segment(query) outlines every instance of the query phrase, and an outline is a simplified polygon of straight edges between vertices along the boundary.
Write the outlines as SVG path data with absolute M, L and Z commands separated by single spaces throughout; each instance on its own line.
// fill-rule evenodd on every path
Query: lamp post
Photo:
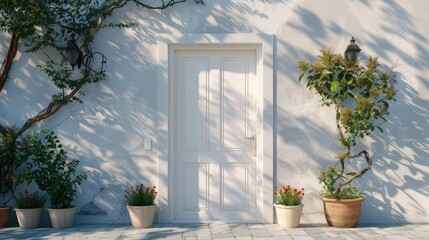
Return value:
M 78 68 L 80 68 L 82 59 L 82 53 L 79 48 L 76 44 L 75 40 L 72 40 L 66 48 L 67 56 L 68 54 L 68 59 L 71 65 L 73 70 L 75 65 L 78 65 Z
M 356 45 L 355 40 L 353 36 L 350 41 L 350 43 L 347 47 L 347 48 L 344 53 L 344 57 L 350 62 L 353 63 L 357 61 L 359 53 L 361 50 L 357 44 Z

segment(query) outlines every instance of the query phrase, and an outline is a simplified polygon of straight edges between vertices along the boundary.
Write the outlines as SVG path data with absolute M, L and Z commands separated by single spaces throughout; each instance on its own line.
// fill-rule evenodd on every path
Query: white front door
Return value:
M 257 185 L 258 167 L 257 161 L 258 155 L 257 146 L 258 142 L 257 123 L 257 83 L 256 50 L 217 50 L 200 49 L 198 50 L 176 50 L 174 54 L 174 119 L 174 203 L 174 220 L 181 221 L 229 221 L 256 222 L 258 218 L 258 199 L 260 190 Z

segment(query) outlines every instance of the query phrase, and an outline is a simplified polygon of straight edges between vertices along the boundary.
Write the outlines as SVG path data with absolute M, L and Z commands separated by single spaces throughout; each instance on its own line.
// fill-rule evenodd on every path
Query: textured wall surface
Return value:
M 129 222 L 122 196 L 124 189 L 133 183 L 157 184 L 157 134 L 158 34 L 219 33 L 267 33 L 275 36 L 274 53 L 274 68 L 276 115 L 274 157 L 276 171 L 272 174 L 276 185 L 290 184 L 306 188 L 303 222 L 324 222 L 323 210 L 319 195 L 320 187 L 317 179 L 318 171 L 334 161 L 336 153 L 340 148 L 336 134 L 333 110 L 323 108 L 315 94 L 308 91 L 297 79 L 296 61 L 301 58 L 312 60 L 322 46 L 342 53 L 353 35 L 362 49 L 360 57 L 364 60 L 371 56 L 378 56 L 385 69 L 394 73 L 398 90 L 397 103 L 393 104 L 383 133 L 377 132 L 358 147 L 369 149 L 374 161 L 373 170 L 357 182 L 366 194 L 361 220 L 364 223 L 428 222 L 429 180 L 429 111 L 429 54 L 428 1 L 420 0 L 411 1 L 271 0 L 206 0 L 206 6 L 190 3 L 181 4 L 167 10 L 164 14 L 154 11 L 140 9 L 131 4 L 113 14 L 112 19 L 138 22 L 139 26 L 132 29 L 103 29 L 96 37 L 94 47 L 108 58 L 107 81 L 87 88 L 83 104 L 73 104 L 66 107 L 53 117 L 35 127 L 47 127 L 54 128 L 72 156 L 81 159 L 81 169 L 89 172 L 88 180 L 82 185 L 75 204 L 80 208 L 77 222 Z M 0 94 L 0 120 L 9 124 L 22 125 L 27 118 L 42 109 L 48 102 L 53 89 L 49 88 L 49 81 L 36 67 L 41 56 L 32 56 L 22 52 L 22 45 L 6 87 Z M 5 33 L 0 38 L 0 57 L 5 55 L 8 37 Z M 143 151 L 143 140 L 149 137 L 153 143 L 152 151 Z

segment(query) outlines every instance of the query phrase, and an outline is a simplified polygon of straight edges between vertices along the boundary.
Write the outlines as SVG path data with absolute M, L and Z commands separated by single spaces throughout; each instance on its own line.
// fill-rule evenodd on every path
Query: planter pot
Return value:
M 48 209 L 49 213 L 49 214 L 53 228 L 60 229 L 66 228 L 72 226 L 76 210 L 76 207 L 72 208 L 60 209 Z
M 41 217 L 43 208 L 36 208 L 32 209 L 15 209 L 15 210 L 20 228 L 25 229 L 27 229 L 36 228 L 40 226 Z
M 132 225 L 135 228 L 148 228 L 152 226 L 155 214 L 156 209 L 156 205 L 153 205 L 149 206 L 127 206 L 128 211 Z
M 7 226 L 11 210 L 11 208 L 0 208 L 0 228 Z
M 360 216 L 361 210 L 361 205 L 365 198 L 341 200 L 322 198 L 321 199 L 323 202 L 324 207 L 325 217 L 329 226 L 333 227 L 342 228 L 349 228 L 356 227 Z
M 276 204 L 275 205 L 277 218 L 277 222 L 280 227 L 287 228 L 295 228 L 299 225 L 302 213 L 302 210 L 304 205 L 294 206 L 287 206 Z

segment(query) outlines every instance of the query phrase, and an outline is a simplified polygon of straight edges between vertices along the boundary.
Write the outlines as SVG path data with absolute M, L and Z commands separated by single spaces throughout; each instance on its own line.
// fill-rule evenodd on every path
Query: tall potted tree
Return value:
M 68 160 L 67 153 L 63 148 L 53 131 L 45 130 L 45 137 L 39 138 L 34 132 L 29 135 L 29 141 L 31 149 L 31 154 L 26 169 L 23 174 L 23 178 L 28 182 L 34 181 L 38 185 L 39 189 L 46 192 L 49 198 L 51 208 L 48 209 L 53 228 L 65 228 L 70 227 L 73 223 L 76 208 L 71 204 L 77 192 L 76 187 L 82 183 L 86 178 L 86 174 L 82 173 L 78 174 L 76 172 L 80 160 Z
M 1 199 L 0 206 L 0 228 L 7 226 L 9 217 L 10 215 L 11 209 L 8 205 L 9 201 L 13 198 L 13 191 L 15 187 L 13 178 L 14 166 L 14 157 L 13 148 L 12 144 L 10 140 L 10 136 L 3 136 L 0 146 L 0 176 L 1 174 L 0 182 L 0 192 L 1 196 L 0 201 Z
M 319 180 L 322 185 L 321 198 L 324 204 L 325 217 L 330 226 L 339 227 L 355 227 L 359 219 L 361 204 L 364 199 L 363 194 L 352 182 L 361 177 L 372 168 L 372 161 L 369 154 L 366 150 L 361 150 L 355 153 L 351 150 L 355 149 L 358 141 L 373 133 L 377 129 L 383 133 L 380 124 L 385 121 L 388 114 L 389 104 L 394 98 L 396 92 L 390 75 L 380 69 L 377 57 L 370 57 L 365 65 L 361 65 L 356 56 L 352 58 L 344 57 L 338 54 L 333 54 L 329 49 L 321 49 L 316 61 L 311 64 L 304 60 L 297 61 L 300 73 L 299 80 L 304 80 L 307 88 L 316 92 L 321 98 L 322 106 L 335 108 L 337 130 L 340 144 L 344 148 L 337 153 L 338 162 L 333 166 L 328 166 L 326 170 L 320 171 Z M 365 160 L 366 166 L 360 170 L 355 170 L 347 168 L 352 160 Z M 353 38 L 350 45 L 354 44 Z M 344 55 L 348 56 L 347 50 Z
M 15 170 L 18 168 L 25 162 L 27 158 L 26 151 L 26 143 L 25 139 L 20 137 L 16 133 L 16 127 L 12 127 L 7 129 L 7 133 L 1 137 L 0 146 L 0 215 L 0 227 L 4 227 L 7 225 L 11 210 L 10 206 L 7 205 L 13 198 L 16 187 L 19 182 L 17 180 L 19 177 L 19 173 Z

